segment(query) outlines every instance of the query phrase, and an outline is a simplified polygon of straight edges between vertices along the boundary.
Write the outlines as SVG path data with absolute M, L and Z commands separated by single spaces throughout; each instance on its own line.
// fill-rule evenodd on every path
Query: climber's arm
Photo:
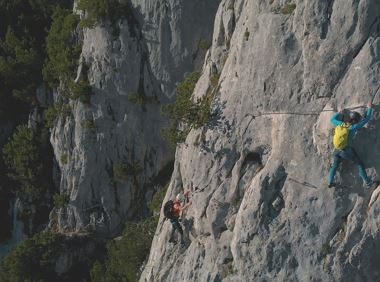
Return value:
M 367 110 L 366 117 L 364 118 L 359 122 L 353 125 L 352 124 L 351 130 L 353 130 L 355 131 L 365 126 L 372 118 L 372 117 L 374 110 L 372 107 L 369 107 Z
M 333 125 L 336 126 L 344 125 L 344 122 L 337 119 L 340 114 L 341 113 L 337 113 L 330 119 L 332 120 L 330 120 Z

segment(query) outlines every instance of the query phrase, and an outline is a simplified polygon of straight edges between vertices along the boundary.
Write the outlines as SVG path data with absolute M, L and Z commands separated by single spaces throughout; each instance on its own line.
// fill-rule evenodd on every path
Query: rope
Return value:
M 318 116 L 323 112 L 335 112 L 335 110 L 333 109 L 327 109 L 319 112 L 269 112 L 259 113 L 256 115 L 250 115 L 254 117 L 254 118 L 267 115 L 307 115 L 305 116 L 314 115 Z M 352 110 L 362 108 L 366 108 L 367 106 L 362 105 L 360 106 L 350 107 L 344 109 Z M 377 111 L 379 110 L 375 110 L 373 111 Z M 379 87 L 378 91 L 380 89 Z
M 249 115 L 247 116 L 251 116 L 254 118 L 262 116 L 271 115 L 303 115 L 307 116 L 314 115 L 318 116 L 323 112 L 334 112 L 334 109 L 327 109 L 319 112 L 267 112 L 259 113 L 256 115 Z M 364 105 L 359 105 L 361 106 L 349 107 L 344 109 L 353 110 L 361 108 L 365 108 L 368 106 Z M 371 104 L 373 104 L 378 93 L 380 89 L 380 85 L 379 85 L 371 101 Z M 374 110 L 374 112 L 380 111 L 378 110 Z

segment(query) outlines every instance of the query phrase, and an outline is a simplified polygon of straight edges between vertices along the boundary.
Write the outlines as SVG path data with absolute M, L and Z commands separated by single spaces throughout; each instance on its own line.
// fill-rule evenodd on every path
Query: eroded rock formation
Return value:
M 380 254 L 379 212 L 380 204 L 377 196 L 380 188 L 365 190 L 353 164 L 344 163 L 338 178 L 339 188 L 327 189 L 327 178 L 332 152 L 332 127 L 329 122 L 333 109 L 365 105 L 370 101 L 379 102 L 380 3 L 375 0 L 359 1 L 353 0 L 309 1 L 223 0 L 215 17 L 213 41 L 193 96 L 200 97 L 206 94 L 214 75 L 220 76 L 213 104 L 213 119 L 201 129 L 192 130 L 184 143 L 177 147 L 174 171 L 166 200 L 173 197 L 192 182 L 196 188 L 192 196 L 192 205 L 186 215 L 189 240 L 185 249 L 169 243 L 170 223 L 161 217 L 141 281 L 377 281 L 380 277 L 376 263 Z M 366 166 L 370 177 L 376 179 L 379 169 L 379 122 L 377 113 L 370 125 L 358 134 L 354 145 Z

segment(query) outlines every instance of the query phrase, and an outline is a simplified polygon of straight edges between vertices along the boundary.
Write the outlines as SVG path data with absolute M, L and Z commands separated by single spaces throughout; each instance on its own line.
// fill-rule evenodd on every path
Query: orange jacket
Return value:
M 181 211 L 181 204 L 180 202 L 176 200 L 175 202 L 174 200 L 173 211 L 173 215 L 176 217 L 180 217 Z

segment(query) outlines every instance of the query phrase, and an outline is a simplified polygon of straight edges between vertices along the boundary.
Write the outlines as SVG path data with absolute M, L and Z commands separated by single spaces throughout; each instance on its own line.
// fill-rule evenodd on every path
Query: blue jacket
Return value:
M 367 110 L 366 117 L 364 118 L 359 122 L 355 124 L 351 125 L 350 130 L 348 144 L 349 148 L 352 144 L 353 139 L 358 129 L 362 128 L 365 125 L 371 120 L 373 113 L 373 108 L 368 108 Z M 331 119 L 331 123 L 335 126 L 340 126 L 346 124 L 342 121 L 336 119 L 339 115 L 339 113 L 336 113 Z

